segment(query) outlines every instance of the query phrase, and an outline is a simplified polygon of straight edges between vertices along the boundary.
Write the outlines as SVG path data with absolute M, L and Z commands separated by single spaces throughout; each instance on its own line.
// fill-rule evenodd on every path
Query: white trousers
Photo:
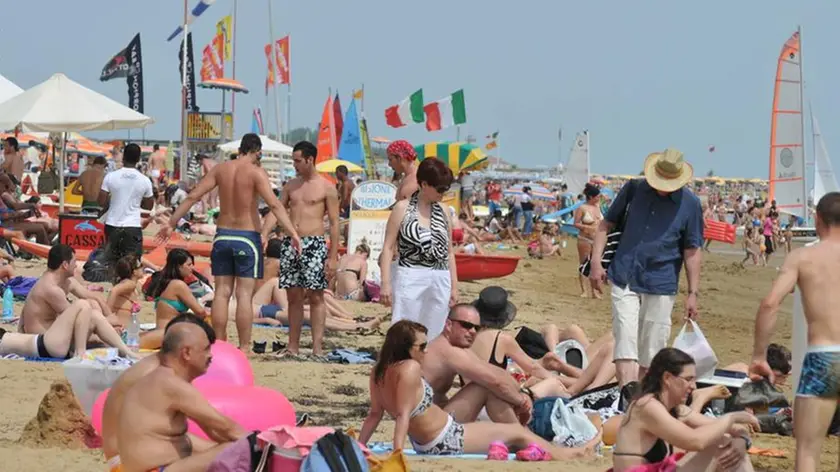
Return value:
M 650 366 L 652 359 L 662 348 L 667 347 L 671 329 L 671 315 L 676 297 L 672 295 L 637 294 L 626 287 L 611 285 L 611 293 L 613 324 L 613 332 L 615 340 L 614 360 L 631 360 L 638 361 L 639 365 L 646 368 Z
M 440 335 L 442 331 L 449 312 L 449 302 L 451 291 L 451 279 L 449 270 L 434 270 L 426 268 L 414 268 L 400 267 L 394 263 L 392 273 L 392 297 L 393 301 L 392 324 L 404 319 L 414 321 L 424 325 L 428 330 L 427 338 L 430 341 Z

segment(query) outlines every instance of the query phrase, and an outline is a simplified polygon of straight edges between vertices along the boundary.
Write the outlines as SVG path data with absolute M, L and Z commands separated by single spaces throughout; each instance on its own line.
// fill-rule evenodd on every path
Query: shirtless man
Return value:
M 158 357 L 160 365 L 143 377 L 143 381 L 134 383 L 124 394 L 123 403 L 131 408 L 121 408 L 117 429 L 117 442 L 121 464 L 117 469 L 125 472 L 170 471 L 206 471 L 218 454 L 231 443 L 249 434 L 232 420 L 218 412 L 190 382 L 205 373 L 211 361 L 210 340 L 202 328 L 194 323 L 179 323 L 170 327 L 164 338 Z M 212 441 L 206 441 L 187 433 L 189 418 L 197 423 Z
M 326 319 L 326 308 L 324 300 L 324 291 L 328 286 L 328 281 L 334 277 L 338 264 L 338 248 L 340 244 L 339 227 L 339 203 L 337 189 L 314 169 L 318 150 L 311 142 L 301 141 L 294 146 L 292 157 L 297 176 L 286 184 L 281 193 L 283 205 L 289 209 L 292 221 L 301 238 L 301 253 L 294 251 L 288 238 L 284 239 L 279 282 L 280 288 L 286 288 L 289 304 L 289 334 L 288 353 L 298 355 L 302 326 L 305 299 L 309 299 L 312 338 L 313 342 L 313 356 L 323 356 L 322 345 Z M 276 224 L 269 214 L 263 226 L 263 234 L 269 234 Z M 325 236 L 324 215 L 329 217 L 330 233 L 330 244 L 328 252 Z
M 160 188 L 163 182 L 165 182 L 167 170 L 166 167 L 166 154 L 161 150 L 159 145 L 155 144 L 153 147 L 153 151 L 149 157 L 149 175 L 157 188 Z
M 819 470 L 822 445 L 840 397 L 840 324 L 837 312 L 840 296 L 835 290 L 840 283 L 840 192 L 830 192 L 821 198 L 816 208 L 816 229 L 819 240 L 817 244 L 797 249 L 788 255 L 769 293 L 762 301 L 756 316 L 754 349 L 750 373 L 754 379 L 765 377 L 773 382 L 773 373 L 766 359 L 767 350 L 776 325 L 776 313 L 784 298 L 798 286 L 808 327 L 808 349 L 803 362 L 794 405 L 794 435 L 796 439 L 796 456 L 795 471 L 810 472 Z
M 28 295 L 22 310 L 19 326 L 19 332 L 33 334 L 43 334 L 62 313 L 71 310 L 89 310 L 100 311 L 112 325 L 119 326 L 119 321 L 112 313 L 106 302 L 105 298 L 100 294 L 92 292 L 80 284 L 74 277 L 76 267 L 75 252 L 69 245 L 57 244 L 50 249 L 47 260 L 47 269 L 34 285 Z M 79 299 L 72 303 L 67 300 L 68 294 L 72 294 Z
M 393 142 L 388 146 L 387 151 L 388 165 L 398 174 L 402 175 L 396 195 L 396 200 L 398 201 L 410 198 L 412 194 L 419 190 L 419 185 L 416 179 L 416 174 L 418 165 L 416 151 L 406 140 L 398 140 Z
M 340 209 L 340 216 L 343 218 L 349 218 L 351 200 L 351 196 L 355 186 L 354 182 L 349 177 L 349 172 L 347 167 L 343 165 L 336 167 L 337 190 L 339 195 Z
M 98 198 L 105 175 L 105 170 L 108 162 L 104 156 L 97 156 L 94 160 L 92 165 L 85 170 L 79 177 L 79 183 L 73 189 L 73 194 L 78 195 L 82 195 L 82 210 L 89 209 L 96 211 L 100 209 Z
M 12 175 L 16 178 L 18 183 L 22 181 L 24 166 L 24 160 L 22 155 L 19 150 L 19 144 L 16 138 L 12 137 L 7 137 L 3 148 L 4 160 L 0 168 L 3 171 Z
M 207 175 L 217 164 L 215 160 L 204 154 L 198 154 L 196 158 L 200 166 L 200 170 L 201 176 Z M 205 209 L 210 209 L 218 207 L 218 191 L 214 190 L 207 194 L 203 200 Z
M 434 390 L 434 402 L 452 415 L 455 420 L 461 423 L 475 422 L 483 407 L 492 421 L 510 423 L 519 422 L 525 425 L 529 419 L 533 405 L 529 395 L 521 391 L 517 382 L 506 370 L 500 369 L 477 357 L 470 349 L 480 325 L 480 316 L 475 307 L 469 304 L 458 304 L 451 309 L 444 328 L 443 334 L 429 343 L 423 364 L 423 376 Z M 456 375 L 472 382 L 459 390 L 451 399 L 447 399 L 447 394 L 453 385 Z
M 258 197 L 262 198 L 290 237 L 291 244 L 296 248 L 300 248 L 300 238 L 286 211 L 272 191 L 267 173 L 259 166 L 262 144 L 258 135 L 250 133 L 243 136 L 239 150 L 239 158 L 216 165 L 204 177 L 173 213 L 167 225 L 161 228 L 158 238 L 163 240 L 167 239 L 178 223 L 202 197 L 211 191 L 218 188 L 220 200 L 220 210 L 216 223 L 217 227 L 211 254 L 211 265 L 216 289 L 213 302 L 212 323 L 218 340 L 227 340 L 228 306 L 235 287 L 237 304 L 235 317 L 240 349 L 244 351 L 250 350 L 252 325 L 254 317 L 252 300 L 256 282 L 263 277 L 263 243 L 260 235 L 261 221 L 257 209 Z
M 125 395 L 135 384 L 161 365 L 159 353 L 155 353 L 144 358 L 122 373 L 111 387 L 103 408 L 102 419 L 102 449 L 111 472 L 119 471 L 121 464 L 117 435 L 121 413 Z M 202 328 L 205 332 L 212 345 L 215 341 L 215 334 L 210 326 L 200 318 L 190 313 L 182 313 L 173 318 L 167 325 L 164 331 L 164 339 L 169 332 L 171 327 L 179 323 L 192 323 Z

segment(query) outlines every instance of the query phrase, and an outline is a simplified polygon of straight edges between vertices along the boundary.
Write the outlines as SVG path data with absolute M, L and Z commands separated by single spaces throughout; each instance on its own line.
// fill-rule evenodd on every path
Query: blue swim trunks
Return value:
M 211 268 L 213 276 L 233 276 L 237 277 L 259 279 L 263 277 L 263 261 L 261 237 L 259 232 L 217 228 L 211 253 Z
M 804 358 L 798 387 L 796 396 L 827 398 L 835 399 L 840 398 L 840 346 L 810 346 Z

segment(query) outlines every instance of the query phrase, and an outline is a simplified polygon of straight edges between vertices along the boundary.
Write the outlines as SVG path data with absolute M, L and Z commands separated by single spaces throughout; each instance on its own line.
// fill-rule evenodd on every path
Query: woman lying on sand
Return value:
M 758 420 L 747 412 L 728 413 L 718 418 L 710 418 L 691 411 L 684 403 L 695 388 L 696 372 L 692 356 L 673 348 L 664 348 L 656 354 L 642 383 L 640 396 L 631 403 L 621 424 L 613 452 L 614 472 L 652 470 L 707 470 L 752 471 L 753 468 L 746 452 L 752 444 L 748 434 L 753 430 L 758 430 Z M 673 447 L 688 451 L 674 454 Z M 716 468 L 709 469 L 714 464 Z
M 100 311 L 94 311 L 86 300 L 77 300 L 69 309 L 60 314 L 49 328 L 42 334 L 29 334 L 13 332 L 8 332 L 0 327 L 0 355 L 14 354 L 26 357 L 59 358 L 69 358 L 71 349 L 74 356 L 81 356 L 86 352 L 88 339 L 93 333 L 108 346 L 117 348 L 121 356 L 131 358 L 137 357 L 122 341 L 119 335 Z
M 393 450 L 404 450 L 407 434 L 416 453 L 434 455 L 453 455 L 465 453 L 488 453 L 489 460 L 507 460 L 509 447 L 517 451 L 517 459 L 527 461 L 560 460 L 581 457 L 592 452 L 587 449 L 562 448 L 550 443 L 535 435 L 519 424 L 495 423 L 488 422 L 459 424 L 443 410 L 432 402 L 432 389 L 422 376 L 422 363 L 427 345 L 426 327 L 416 322 L 401 320 L 390 327 L 370 378 L 371 407 L 360 432 L 359 441 L 364 444 L 369 441 L 386 412 L 396 419 L 393 438 Z M 599 434 L 594 441 L 601 442 Z
M 254 323 L 275 326 L 288 325 L 288 314 L 286 310 L 288 306 L 286 291 L 279 288 L 279 282 L 277 277 L 267 280 L 256 292 L 253 296 Z M 381 323 L 381 319 L 377 319 L 367 322 L 357 322 L 350 313 L 343 309 L 329 292 L 325 291 L 325 303 L 327 310 L 326 329 L 336 331 L 352 331 L 360 328 L 365 329 L 374 329 Z M 304 304 L 304 322 L 308 325 L 310 321 L 310 305 Z M 236 308 L 236 299 L 232 296 L 229 307 L 229 313 L 235 314 Z
M 194 258 L 189 252 L 183 249 L 173 249 L 167 254 L 166 264 L 160 274 L 160 278 L 152 284 L 151 293 L 154 298 L 156 314 L 156 329 L 142 334 L 140 338 L 140 346 L 144 349 L 156 349 L 160 348 L 166 324 L 173 318 L 179 314 L 189 310 L 198 317 L 205 318 L 209 315 L 194 296 L 185 279 L 193 274 Z

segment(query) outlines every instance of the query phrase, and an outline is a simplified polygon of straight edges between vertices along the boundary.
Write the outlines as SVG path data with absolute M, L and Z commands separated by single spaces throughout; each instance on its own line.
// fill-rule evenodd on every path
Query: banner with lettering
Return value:
M 179 77 L 183 77 L 184 63 L 186 62 L 187 80 L 186 95 L 186 109 L 189 111 L 199 111 L 196 101 L 196 88 L 194 62 L 193 50 L 192 33 L 190 32 L 186 36 L 187 46 L 187 54 L 186 61 L 183 54 L 184 48 L 183 39 L 180 45 L 178 53 L 179 61 Z
M 380 268 L 378 262 L 384 243 L 385 231 L 391 210 L 396 202 L 396 186 L 389 182 L 373 180 L 360 183 L 351 194 L 350 218 L 347 249 L 352 253 L 359 244 L 365 243 L 370 249 L 368 261 L 368 280 L 381 282 Z
M 128 88 L 128 103 L 130 108 L 140 113 L 144 113 L 144 105 L 141 42 L 140 41 L 140 33 L 137 33 L 128 46 L 111 58 L 103 68 L 100 75 L 100 81 L 104 82 L 117 78 L 125 78 Z

